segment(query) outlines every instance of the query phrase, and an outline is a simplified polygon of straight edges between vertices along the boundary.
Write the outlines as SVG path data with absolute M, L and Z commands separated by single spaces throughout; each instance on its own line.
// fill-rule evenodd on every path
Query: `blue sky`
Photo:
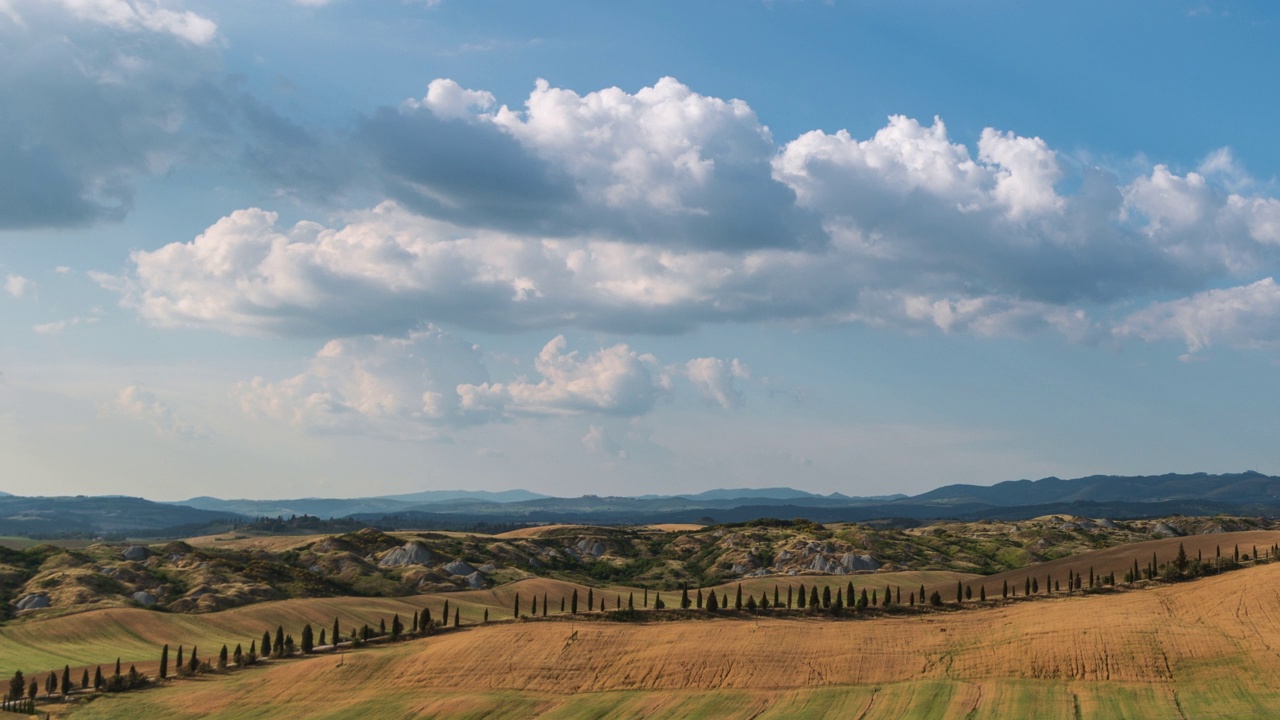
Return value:
M 1278 101 L 1265 82 L 1280 62 L 1276 10 L 1264 2 L 729 2 L 644 4 L 328 0 L 0 0 L 0 490 L 25 494 L 129 493 L 155 498 L 353 496 L 442 488 L 529 489 L 562 495 L 672 493 L 720 487 L 784 485 L 852 494 L 919 492 L 941 484 L 1097 473 L 1276 471 L 1276 349 L 1280 339 L 1280 148 L 1273 136 Z

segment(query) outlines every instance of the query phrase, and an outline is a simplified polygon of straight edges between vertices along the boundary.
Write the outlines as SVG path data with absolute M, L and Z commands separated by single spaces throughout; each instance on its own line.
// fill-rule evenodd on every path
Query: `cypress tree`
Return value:
M 102 673 L 100 665 L 96 667 L 94 675 L 93 686 L 95 690 L 101 689 L 104 683 L 104 679 Z M 33 682 L 33 688 L 34 686 L 34 679 Z
M 90 682 L 90 678 L 87 668 L 83 670 L 82 675 L 80 686 L 81 689 L 88 689 Z
M 822 597 L 822 605 L 824 609 L 829 609 L 831 605 L 831 601 L 832 597 L 831 595 L 830 586 L 824 585 Z
M 919 590 L 918 596 L 921 604 L 924 604 L 926 596 L 925 591 L 923 584 L 921 584 Z
M 1095 587 L 1095 577 L 1094 570 L 1093 566 L 1090 566 L 1089 575 L 1089 588 L 1092 589 Z
M 804 585 L 801 583 L 799 587 L 799 592 L 797 598 L 797 603 L 796 605 L 798 609 L 804 609 L 806 606 L 807 597 Z
M 1240 557 L 1238 542 L 1234 547 L 1234 562 L 1239 563 Z M 1154 552 L 1153 555 L 1154 558 Z
M 588 611 L 594 610 L 593 588 L 588 588 L 587 605 Z
M 518 618 L 520 617 L 520 602 L 519 593 L 516 592 L 514 602 L 513 617 Z
M 929 599 L 931 605 L 938 607 L 942 605 L 942 599 L 938 591 L 934 591 Z
M 833 607 L 837 612 L 844 608 L 843 595 L 843 589 L 837 588 L 836 596 L 833 601 Z
M 28 697 L 33 703 L 38 694 L 38 688 L 37 681 L 33 678 L 30 682 L 28 690 Z
M 727 609 L 729 606 L 727 591 L 722 593 L 721 600 L 721 607 Z
M 181 672 L 185 667 L 183 656 L 183 646 L 180 645 L 178 649 L 176 659 L 175 668 L 181 675 Z
M 773 600 L 773 607 L 780 607 L 780 600 L 779 589 L 776 583 L 774 587 Z
M 219 653 L 217 665 L 217 669 L 221 671 L 226 670 L 228 663 L 228 651 L 227 646 L 223 644 Z
M 972 600 L 972 593 L 971 586 L 966 586 L 964 591 L 965 595 L 965 600 Z
M 887 583 L 886 586 L 885 597 L 884 595 L 882 606 L 886 608 L 890 606 L 891 602 L 891 588 Z
M 682 584 L 681 608 L 686 609 L 690 608 L 692 603 L 689 595 L 687 591 L 687 586 Z
M 50 671 L 46 678 L 45 685 L 45 689 L 46 695 L 52 695 L 57 690 L 57 679 L 55 671 L 51 670 Z
M 1038 580 L 1035 578 L 1031 578 L 1031 588 L 1029 593 L 1038 593 L 1039 591 Z
M 879 601 L 877 591 L 873 589 L 870 602 L 870 606 L 873 608 L 879 605 Z
M 322 627 L 320 630 L 320 634 L 317 643 L 318 646 L 323 646 L 328 645 L 326 635 L 326 629 Z
M 336 647 L 340 640 L 340 627 L 339 620 L 336 616 L 333 623 L 332 634 L 333 643 Z
M 560 612 L 563 613 L 565 612 L 565 598 L 562 596 L 560 599 Z
M 867 608 L 869 603 L 867 589 L 864 587 L 861 592 L 857 605 L 857 609 L 860 610 Z
M 761 609 L 767 610 L 770 608 L 771 604 L 768 598 L 768 592 L 762 592 L 762 596 L 759 605 Z
M 385 618 L 381 618 L 380 621 L 379 630 L 379 634 L 385 636 L 387 633 L 387 628 Z
M 956 603 L 958 604 L 962 602 L 963 598 L 963 587 L 962 582 L 958 580 L 956 588 Z
M 72 687 L 69 665 L 64 665 L 64 670 L 62 675 L 61 692 L 64 696 L 71 691 Z
M 789 585 L 788 588 L 786 605 L 787 609 L 792 609 L 793 600 L 792 593 L 792 586 Z
M 576 615 L 578 611 L 578 592 L 576 588 L 572 592 L 571 607 L 571 613 Z
M 735 604 L 735 610 L 742 610 L 743 606 L 742 591 L 742 587 L 740 583 L 737 586 Z
M 21 699 L 26 689 L 26 681 L 21 670 L 16 670 L 10 682 L 7 698 L 13 700 L 17 700 Z
M 254 664 L 257 660 L 257 656 L 256 641 L 251 640 L 251 645 L 246 661 L 247 664 Z
M 1009 591 L 1008 580 L 1004 578 L 1002 588 L 1002 598 L 1008 599 Z
M 1031 579 L 1029 576 L 1025 579 L 1025 584 L 1024 595 L 1030 596 L 1032 592 Z
M 600 603 L 600 609 L 601 613 L 606 611 L 606 604 L 605 597 L 602 595 Z
M 487 624 L 489 620 L 489 611 L 487 607 L 484 611 L 483 620 L 483 624 Z
M 758 605 L 753 595 L 749 595 L 746 602 L 746 609 L 753 612 L 757 610 Z
M 718 603 L 716 593 L 713 591 L 709 593 L 706 608 L 707 612 L 713 613 L 718 612 Z
M 429 608 L 424 608 L 420 620 L 420 624 L 423 629 L 429 633 L 432 625 L 432 616 Z M 336 643 L 336 636 L 335 641 Z
M 455 628 L 460 626 L 460 609 L 455 608 L 454 615 L 454 626 Z
M 415 610 L 411 620 L 411 625 L 410 634 L 416 634 L 419 630 L 419 613 Z M 323 628 L 322 631 L 322 640 L 320 644 L 323 645 Z
M 188 663 L 188 668 L 191 673 L 194 674 L 199 670 L 200 664 L 198 657 L 198 649 L 194 644 Z M 116 677 L 120 676 L 120 668 L 119 657 L 116 664 Z
M 659 610 L 664 609 L 665 605 L 661 599 L 660 592 L 655 592 L 655 598 L 654 609 Z
M 702 589 L 700 586 L 697 591 L 696 600 L 696 606 L 698 610 L 703 608 L 704 599 Z
M 820 605 L 820 600 L 817 586 L 815 585 L 810 589 L 809 606 L 812 609 L 818 609 Z
M 636 610 L 636 594 L 630 591 L 627 595 L 627 610 Z M 698 606 L 702 607 L 702 591 L 698 590 Z
M 445 599 L 442 615 L 442 623 L 447 626 L 449 619 L 449 603 L 448 599 Z
M 168 668 L 169 660 L 168 656 L 169 652 L 169 648 L 168 644 L 165 644 L 162 649 L 158 674 L 161 680 L 167 679 L 168 673 Z
M 304 625 L 301 634 L 301 650 L 303 654 L 311 654 L 314 648 L 314 637 L 312 629 L 309 623 Z M 393 630 L 398 623 L 398 617 L 397 622 L 393 623 Z M 224 649 L 225 652 L 225 644 Z
M 980 601 L 985 602 L 987 599 L 985 590 L 985 586 L 980 586 Z
M 916 600 L 915 593 L 911 592 L 910 596 L 909 601 L 910 606 L 914 607 Z
M 273 653 L 277 656 L 283 655 L 284 651 L 284 640 L 285 638 L 282 626 L 278 626 L 277 632 L 275 638 L 275 643 L 273 646 Z
M 538 599 L 535 592 L 532 601 L 532 606 L 530 615 L 536 617 L 538 614 Z
M 900 605 L 902 601 L 901 594 L 901 587 L 896 585 L 895 602 Z
M 244 656 L 241 644 L 238 643 L 235 648 L 233 655 L 233 661 L 238 667 L 243 665 Z M 324 632 L 322 629 L 322 638 Z
M 546 618 L 548 610 L 547 593 L 544 592 L 542 607 L 542 616 Z

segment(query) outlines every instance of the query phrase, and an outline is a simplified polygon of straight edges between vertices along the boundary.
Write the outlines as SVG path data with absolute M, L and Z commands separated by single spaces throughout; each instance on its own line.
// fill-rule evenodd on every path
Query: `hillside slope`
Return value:
M 597 717 L 605 713 L 619 717 L 1062 717 L 1263 717 L 1280 715 L 1280 695 L 1272 681 L 1280 665 L 1280 562 L 1197 581 L 1134 592 L 1011 603 L 990 609 L 862 620 L 771 619 L 631 624 L 548 622 L 509 623 L 351 654 L 340 664 L 324 658 L 282 663 L 213 681 L 179 682 L 163 689 L 98 700 L 74 716 L 83 719 L 129 717 L 215 718 L 377 717 Z

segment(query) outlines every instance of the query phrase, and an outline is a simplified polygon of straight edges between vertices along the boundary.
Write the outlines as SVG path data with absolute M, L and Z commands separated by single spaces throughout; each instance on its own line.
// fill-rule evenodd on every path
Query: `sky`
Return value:
M 353 497 L 442 489 L 527 489 L 561 496 L 671 494 L 725 487 L 783 486 L 861 496 L 921 492 L 945 484 L 1108 473 L 1279 471 L 1280 145 L 1275 130 L 1280 104 L 1268 81 L 1280 65 L 1280 8 L 1269 2 L 1174 0 L 1158 3 L 883 0 L 532 3 L 508 0 L 0 0 L 0 491 L 26 495 L 127 494 L 155 499 Z

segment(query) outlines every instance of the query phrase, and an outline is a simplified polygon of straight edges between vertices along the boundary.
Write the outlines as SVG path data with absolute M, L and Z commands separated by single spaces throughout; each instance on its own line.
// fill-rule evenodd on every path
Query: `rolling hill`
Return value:
M 1271 681 L 1280 668 L 1280 570 L 1278 562 L 1196 581 L 1138 591 L 1013 602 L 981 609 L 847 620 L 753 618 L 674 622 L 509 622 L 347 654 L 339 664 L 326 657 L 273 663 L 217 679 L 178 681 L 160 689 L 98 699 L 73 715 L 85 719 L 137 717 L 222 718 L 364 717 L 375 707 L 379 717 L 610 717 L 791 718 L 819 717 L 1060 718 L 1274 717 L 1280 714 L 1280 695 Z

